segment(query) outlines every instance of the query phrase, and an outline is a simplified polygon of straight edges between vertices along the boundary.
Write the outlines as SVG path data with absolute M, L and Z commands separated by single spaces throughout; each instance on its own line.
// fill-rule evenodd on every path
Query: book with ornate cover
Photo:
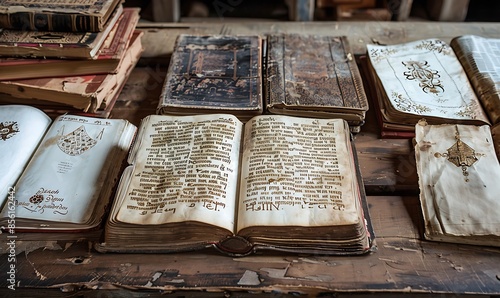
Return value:
M 121 166 L 127 155 L 137 128 L 124 119 L 99 119 L 69 115 L 60 116 L 53 121 L 41 111 L 29 106 L 9 105 L 0 107 L 0 161 L 2 165 L 0 169 L 0 227 L 8 232 L 33 231 L 51 231 L 82 232 L 96 228 L 101 223 L 120 174 Z
M 171 59 L 158 107 L 158 114 L 173 115 L 189 115 L 211 113 L 231 113 L 246 121 L 253 116 L 263 113 L 262 95 L 262 79 L 261 68 L 262 42 L 260 36 L 211 36 L 179 35 Z
M 120 62 L 117 73 L 111 74 L 104 74 L 62 77 L 30 79 L 7 81 L 0 81 L 0 103 L 14 104 L 12 103 L 33 105 L 43 108 L 46 106 L 57 106 L 76 109 L 85 112 L 95 113 L 106 108 L 108 101 L 112 100 L 125 82 L 139 59 L 143 50 L 141 40 L 142 32 L 136 31 L 132 37 L 129 46 Z
M 362 182 L 348 124 L 342 119 L 319 119 L 278 115 L 262 115 L 253 117 L 245 125 L 233 114 L 207 114 L 191 116 L 150 115 L 143 120 L 128 160 L 131 165 L 124 170 L 105 229 L 103 242 L 95 247 L 102 252 L 172 252 L 210 248 L 214 247 L 229 255 L 244 255 L 261 250 L 272 250 L 305 253 L 346 255 L 368 253 L 371 249 L 374 237 L 370 221 Z
M 446 43 L 437 39 L 426 39 L 402 44 L 385 46 L 373 45 L 367 45 L 368 55 L 368 74 L 376 95 L 374 100 L 383 136 L 385 132 L 394 136 L 409 137 L 414 136 L 414 126 L 420 119 L 425 118 L 429 124 L 440 124 L 449 123 L 482 125 L 491 123 L 472 87 L 463 68 L 451 47 Z
M 96 59 L 62 59 L 50 58 L 46 59 L 36 58 L 0 58 L 0 66 L 2 70 L 0 74 L 0 80 L 10 80 L 49 77 L 71 76 L 92 74 L 113 73 L 117 73 L 119 63 L 124 56 L 129 44 L 132 35 L 139 19 L 139 9 L 133 8 L 124 8 L 122 16 L 114 26 L 104 41 L 95 58 Z
M 267 100 L 267 109 L 270 113 L 311 117 L 330 118 L 341 118 L 347 120 L 350 125 L 359 131 L 359 126 L 363 124 L 368 105 L 360 73 L 346 37 L 342 36 L 320 36 L 293 34 L 282 34 L 278 35 L 269 35 L 267 45 L 267 82 L 266 86 Z
M 500 165 L 495 152 L 489 126 L 462 125 L 456 124 L 430 125 L 421 120 L 416 126 L 416 142 L 415 146 L 416 166 L 419 177 L 420 198 L 425 227 L 425 238 L 430 240 L 500 247 L 500 185 L 499 181 L 500 173 Z
M 72 1 L 29 0 L 0 0 L 0 28 L 13 29 L 25 31 L 50 31 L 73 32 L 98 32 L 103 30 L 105 24 L 110 17 L 112 13 L 122 0 L 94 0 Z
M 38 31 L 0 29 L 0 56 L 17 57 L 36 57 L 45 58 L 49 57 L 58 58 L 78 58 L 95 59 L 99 50 L 112 29 L 122 15 L 123 8 L 120 4 L 115 10 L 110 18 L 101 32 L 60 32 Z
M 463 35 L 455 38 L 451 40 L 450 45 L 454 50 L 457 56 L 464 68 L 470 81 L 483 105 L 492 123 L 500 123 L 500 39 L 492 38 L 487 38 L 471 35 Z

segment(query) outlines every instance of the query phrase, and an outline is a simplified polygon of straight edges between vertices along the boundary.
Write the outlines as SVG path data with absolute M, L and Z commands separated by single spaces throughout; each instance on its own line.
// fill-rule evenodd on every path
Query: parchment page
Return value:
M 28 166 L 16 185 L 16 216 L 24 218 L 77 223 L 84 223 L 88 221 L 93 210 L 100 191 L 104 183 L 103 179 L 107 169 L 106 164 L 113 152 L 119 148 L 124 151 L 130 144 L 121 144 L 120 140 L 128 122 L 124 120 L 100 119 L 67 115 L 58 117 L 52 124 Z M 112 165 L 118 167 L 121 165 Z
M 441 235 L 470 236 L 477 235 L 500 235 L 500 166 L 495 154 L 489 126 L 455 125 L 426 125 L 421 121 L 416 127 L 416 158 L 419 177 L 420 195 L 426 227 L 426 233 L 432 236 Z
M 50 124 L 52 120 L 41 111 L 35 108 L 29 106 L 13 105 L 0 106 L 0 204 L 2 207 L 10 188 L 14 186 L 35 150 Z
M 238 231 L 248 226 L 323 226 L 353 224 L 358 222 L 357 201 L 353 184 L 356 179 L 349 152 L 347 125 L 345 121 L 338 119 L 320 119 L 298 118 L 283 116 L 261 116 L 252 118 L 245 126 L 244 148 L 242 162 L 238 226 Z
M 185 116 L 181 117 L 151 115 L 143 121 L 140 142 L 134 150 L 135 154 L 133 174 L 117 215 L 117 220 L 128 223 L 141 224 L 159 224 L 192 221 L 206 222 L 233 231 L 239 157 L 242 124 L 237 118 L 231 115 L 214 114 L 216 115 Z

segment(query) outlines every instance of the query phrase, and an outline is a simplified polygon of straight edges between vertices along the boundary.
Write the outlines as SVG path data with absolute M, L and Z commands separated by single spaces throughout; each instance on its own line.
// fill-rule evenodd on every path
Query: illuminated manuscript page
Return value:
M 193 221 L 203 222 L 225 228 L 231 232 L 234 228 L 234 218 L 238 169 L 238 161 L 242 124 L 235 116 L 216 114 L 212 115 L 186 116 L 182 117 L 152 115 L 143 120 L 141 131 L 130 161 L 134 167 L 121 205 L 116 218 L 122 222 L 140 224 L 160 224 Z
M 358 223 L 357 200 L 353 186 L 356 180 L 349 152 L 347 123 L 339 119 L 314 119 L 279 116 L 259 116 L 246 123 L 242 161 L 238 226 L 238 231 L 249 226 L 325 226 Z

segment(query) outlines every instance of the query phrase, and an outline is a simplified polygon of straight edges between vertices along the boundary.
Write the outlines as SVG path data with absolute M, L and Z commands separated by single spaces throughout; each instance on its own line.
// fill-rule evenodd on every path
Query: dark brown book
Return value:
M 257 36 L 204 36 L 180 35 L 177 40 L 164 85 L 158 108 L 158 114 L 177 115 L 189 115 L 211 113 L 229 113 L 237 116 L 243 120 L 247 120 L 253 116 L 261 114 L 263 109 L 261 88 L 262 84 L 261 63 L 261 38 Z
M 102 45 L 122 15 L 123 7 L 120 5 L 115 9 L 113 14 L 101 32 L 63 32 L 18 30 L 0 29 L 0 56 L 15 57 L 36 57 L 45 58 L 49 57 L 64 58 L 78 58 L 95 59 Z
M 314 36 L 294 34 L 284 34 L 282 35 L 273 35 L 268 37 L 267 78 L 267 109 L 270 113 L 311 117 L 328 118 L 341 118 L 347 120 L 351 126 L 358 127 L 363 124 L 368 105 L 360 74 L 346 37 L 342 36 Z
M 0 28 L 13 29 L 27 31 L 50 31 L 73 32 L 98 32 L 103 30 L 105 24 L 121 0 L 106 0 L 78 1 L 20 0 L 0 0 Z

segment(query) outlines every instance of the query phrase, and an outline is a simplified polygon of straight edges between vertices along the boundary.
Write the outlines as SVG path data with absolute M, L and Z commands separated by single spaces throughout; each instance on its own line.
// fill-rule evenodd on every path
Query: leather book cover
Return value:
M 113 14 L 101 32 L 65 32 L 19 30 L 11 30 L 0 27 L 0 56 L 29 57 L 45 57 L 68 58 L 81 58 L 94 59 L 98 53 L 106 38 L 114 28 L 116 23 L 122 18 L 124 8 L 120 5 L 115 9 Z
M 50 31 L 73 32 L 98 32 L 103 30 L 105 24 L 114 10 L 122 0 L 99 0 L 65 1 L 33 0 L 0 0 L 0 28 L 13 29 L 25 31 Z
M 268 110 L 274 113 L 281 109 L 310 111 L 341 112 L 359 114 L 363 117 L 368 108 L 368 104 L 360 74 L 354 56 L 351 52 L 346 36 L 320 36 L 293 34 L 284 34 L 282 35 L 271 35 L 268 39 L 268 58 L 267 62 L 268 90 Z
M 221 112 L 258 114 L 262 113 L 261 70 L 261 39 L 257 36 L 208 36 L 180 35 L 177 40 L 164 85 L 158 108 L 159 114 L 173 114 L 177 113 L 194 114 L 209 112 Z
M 106 38 L 95 59 L 62 59 L 50 58 L 46 59 L 24 58 L 0 58 L 0 67 L 4 70 L 0 74 L 0 80 L 10 80 L 49 77 L 54 77 L 84 75 L 110 73 L 116 73 L 120 61 L 124 56 L 135 28 L 139 20 L 139 9 L 135 8 L 124 8 L 122 17 L 115 25 Z

